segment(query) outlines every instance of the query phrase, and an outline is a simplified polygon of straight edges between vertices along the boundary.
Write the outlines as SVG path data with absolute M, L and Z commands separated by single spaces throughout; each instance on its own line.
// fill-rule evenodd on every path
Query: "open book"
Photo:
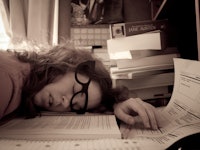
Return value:
M 112 138 L 119 139 L 121 138 L 121 134 L 114 115 L 100 114 L 91 114 L 89 113 L 84 115 L 71 114 L 65 115 L 45 115 L 31 119 L 17 118 L 13 119 L 4 125 L 0 126 L 0 138 L 10 139 L 41 140 L 60 140 L 89 139 Z

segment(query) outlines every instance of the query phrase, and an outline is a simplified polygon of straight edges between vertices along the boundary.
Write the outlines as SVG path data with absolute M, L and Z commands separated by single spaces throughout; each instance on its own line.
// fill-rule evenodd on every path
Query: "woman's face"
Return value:
M 70 104 L 71 99 L 74 94 L 82 90 L 82 85 L 76 81 L 74 72 L 69 72 L 64 75 L 58 77 L 51 83 L 47 85 L 35 95 L 34 100 L 34 104 L 47 110 L 54 111 L 71 111 Z M 92 109 L 98 107 L 101 101 L 101 92 L 100 87 L 98 83 L 92 80 L 90 81 L 88 88 L 88 101 L 87 110 Z M 78 108 L 83 108 L 85 104 L 85 95 L 83 94 L 78 94 L 73 100 L 72 102 L 73 108 L 80 109 Z M 78 78 L 82 81 L 88 81 L 88 77 L 78 74 Z

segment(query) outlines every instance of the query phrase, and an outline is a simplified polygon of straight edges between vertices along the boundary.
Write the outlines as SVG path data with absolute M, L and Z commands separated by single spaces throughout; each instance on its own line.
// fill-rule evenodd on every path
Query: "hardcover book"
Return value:
M 166 18 L 165 20 L 161 20 L 151 21 L 153 20 L 141 21 L 134 22 L 120 23 L 111 24 L 109 25 L 110 31 L 110 38 L 116 38 L 130 36 L 135 35 L 152 31 L 157 30 L 165 31 L 168 27 L 168 21 Z
M 134 50 L 162 50 L 166 48 L 167 46 L 167 40 L 165 32 L 164 32 L 160 30 L 150 32 L 124 37 L 112 39 L 107 40 L 107 48 L 109 53 Z

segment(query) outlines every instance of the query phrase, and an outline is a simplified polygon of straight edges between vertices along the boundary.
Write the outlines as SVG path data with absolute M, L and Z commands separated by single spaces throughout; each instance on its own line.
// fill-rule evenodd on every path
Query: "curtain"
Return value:
M 10 36 L 12 44 L 18 43 L 22 41 L 29 41 L 34 42 L 38 44 L 43 44 L 52 45 L 63 42 L 71 37 L 70 36 L 70 0 L 3 0 L 3 9 L 2 10 L 4 15 L 3 19 L 6 29 L 7 34 Z M 60 40 L 64 38 L 66 40 Z

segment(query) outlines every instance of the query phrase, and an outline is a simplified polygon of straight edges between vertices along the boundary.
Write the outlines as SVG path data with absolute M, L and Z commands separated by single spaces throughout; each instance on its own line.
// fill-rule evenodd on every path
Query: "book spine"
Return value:
M 168 25 L 167 26 L 168 21 L 166 20 L 157 20 L 155 21 L 147 21 L 135 22 L 121 23 L 111 24 L 110 27 L 110 37 L 113 38 L 117 38 L 129 36 L 140 34 L 148 32 L 157 30 L 164 31 L 166 30 Z

